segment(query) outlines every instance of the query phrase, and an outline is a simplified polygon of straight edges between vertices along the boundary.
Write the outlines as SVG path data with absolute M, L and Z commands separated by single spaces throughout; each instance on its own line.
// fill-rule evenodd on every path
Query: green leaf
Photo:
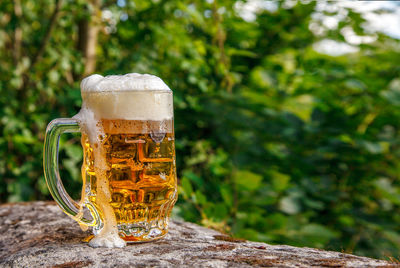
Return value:
M 275 191 L 279 192 L 283 191 L 288 188 L 290 179 L 290 176 L 279 172 L 277 171 L 271 171 L 272 183 L 273 187 Z
M 195 195 L 195 202 L 201 205 L 205 205 L 207 202 L 207 198 L 203 193 L 198 190 L 196 190 Z
M 255 190 L 259 187 L 262 180 L 262 176 L 253 172 L 245 170 L 241 170 L 234 173 L 234 180 L 238 186 L 246 190 Z
M 296 235 L 302 238 L 302 240 L 306 240 L 308 245 L 312 245 L 320 247 L 332 239 L 338 237 L 338 233 L 330 229 L 329 228 L 319 224 L 315 224 L 311 223 L 313 224 L 308 224 L 303 226 L 297 233 Z
M 190 197 L 192 195 L 193 191 L 193 189 L 189 179 L 187 177 L 183 177 L 181 181 L 181 185 L 183 189 L 184 193 L 186 197 Z
M 233 204 L 232 193 L 229 187 L 225 185 L 221 185 L 220 192 L 223 199 L 225 203 L 228 207 L 232 207 Z
M 72 144 L 64 146 L 64 148 L 66 152 L 66 154 L 76 162 L 81 161 L 83 156 L 82 147 L 79 145 L 70 145 Z

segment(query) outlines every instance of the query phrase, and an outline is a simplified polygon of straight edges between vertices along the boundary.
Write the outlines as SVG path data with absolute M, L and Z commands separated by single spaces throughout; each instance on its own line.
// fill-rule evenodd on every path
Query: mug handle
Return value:
M 59 172 L 58 161 L 59 143 L 60 135 L 64 133 L 73 133 L 80 132 L 80 127 L 78 121 L 72 118 L 59 118 L 51 121 L 47 126 L 44 145 L 43 163 L 46 182 L 50 192 L 56 202 L 64 212 L 75 220 L 80 224 L 86 226 L 97 226 L 100 222 L 100 217 L 93 205 L 89 204 L 84 204 L 90 211 L 93 219 L 88 219 L 83 216 L 81 206 L 69 196 L 64 187 Z

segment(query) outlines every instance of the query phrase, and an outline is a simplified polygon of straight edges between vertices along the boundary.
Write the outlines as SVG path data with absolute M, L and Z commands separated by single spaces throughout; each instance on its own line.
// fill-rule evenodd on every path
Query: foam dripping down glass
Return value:
M 95 236 L 88 244 L 94 247 L 124 247 L 127 242 L 141 242 L 159 239 L 167 233 L 169 215 L 177 199 L 177 188 L 173 120 L 173 100 L 172 91 L 158 76 L 134 74 L 108 76 L 94 75 L 84 78 L 81 84 L 82 107 L 79 113 L 72 118 L 55 119 L 47 126 L 44 149 L 44 167 L 46 182 L 52 196 L 65 213 L 78 222 L 82 228 L 92 227 Z M 74 202 L 64 189 L 58 170 L 58 148 L 59 138 L 62 133 L 79 132 L 83 133 L 81 139 L 84 155 L 82 170 L 83 189 L 80 202 Z

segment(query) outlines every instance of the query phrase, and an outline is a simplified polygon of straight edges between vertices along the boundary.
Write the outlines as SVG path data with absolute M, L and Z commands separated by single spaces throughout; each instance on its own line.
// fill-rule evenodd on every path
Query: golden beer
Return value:
M 172 120 L 166 121 L 111 120 L 104 118 L 101 122 L 105 134 L 100 138 L 106 162 L 106 177 L 108 181 L 111 198 L 111 204 L 117 222 L 120 236 L 127 241 L 136 241 L 151 240 L 153 236 L 165 235 L 168 224 L 168 217 L 177 198 L 176 188 L 175 159 L 173 124 Z M 91 145 L 87 134 L 82 133 L 82 145 L 84 149 L 84 162 L 82 167 L 87 183 L 90 183 L 90 192 L 88 196 L 88 201 L 98 208 L 96 197 L 97 196 L 96 173 L 94 167 L 93 145 Z
M 46 181 L 51 194 L 63 211 L 79 223 L 83 229 L 92 226 L 94 237 L 88 242 L 91 247 L 124 247 L 127 242 L 151 241 L 162 237 L 168 232 L 168 217 L 177 198 L 177 190 L 173 120 L 173 95 L 171 89 L 158 77 L 146 74 L 131 73 L 124 75 L 113 75 L 104 77 L 96 74 L 83 79 L 81 83 L 82 107 L 79 113 L 72 118 L 55 119 L 47 126 L 44 150 L 44 168 Z M 65 191 L 58 170 L 58 147 L 59 137 L 63 132 L 82 132 L 82 145 L 84 153 L 82 168 L 83 189 L 80 203 L 75 202 Z M 92 217 L 87 214 L 87 208 Z

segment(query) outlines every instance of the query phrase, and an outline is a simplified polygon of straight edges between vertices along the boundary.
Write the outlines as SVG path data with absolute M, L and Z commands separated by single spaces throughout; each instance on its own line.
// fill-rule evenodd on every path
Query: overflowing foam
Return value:
M 89 243 L 93 247 L 123 247 L 127 243 L 118 236 L 117 222 L 112 208 L 110 204 L 111 198 L 109 187 L 109 183 L 106 176 L 109 168 L 105 160 L 105 154 L 103 151 L 101 140 L 105 133 L 102 121 L 106 119 L 160 121 L 171 120 L 173 117 L 173 103 L 171 91 L 167 85 L 159 78 L 153 75 L 132 73 L 124 75 L 113 75 L 104 77 L 97 74 L 92 75 L 82 80 L 81 85 L 81 92 L 83 101 L 81 110 L 74 118 L 78 120 L 82 131 L 87 134 L 94 153 L 94 165 L 96 176 L 96 203 L 103 216 L 103 227 Z M 86 199 L 83 194 L 82 201 Z

